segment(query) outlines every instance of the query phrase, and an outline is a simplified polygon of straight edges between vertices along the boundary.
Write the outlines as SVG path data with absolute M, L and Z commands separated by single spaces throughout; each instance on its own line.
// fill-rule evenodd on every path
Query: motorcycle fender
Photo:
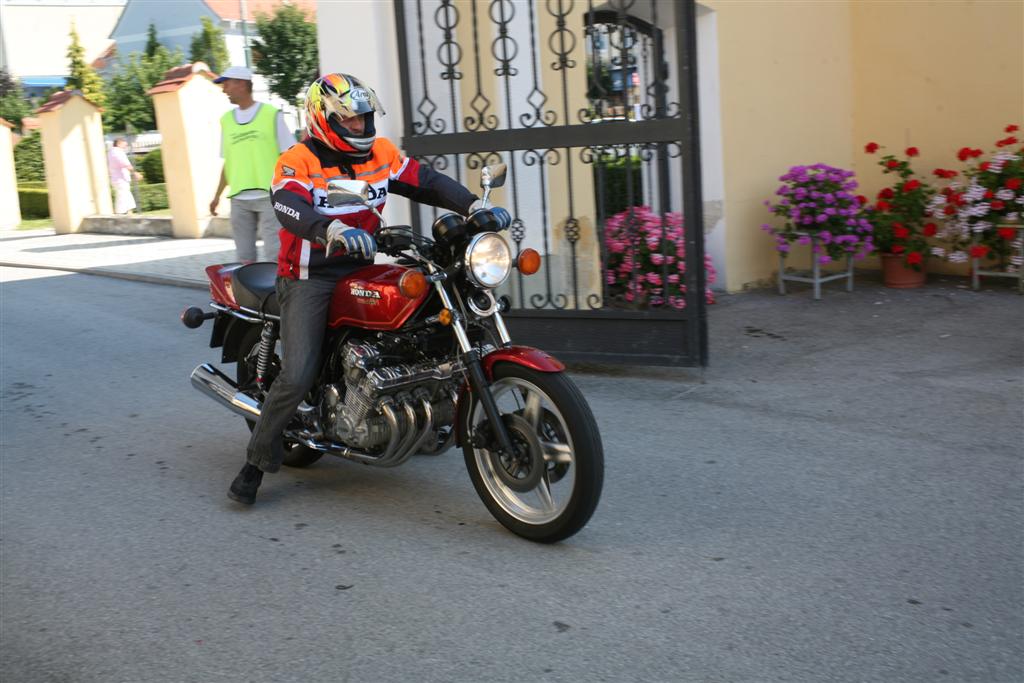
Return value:
M 223 341 L 222 358 L 221 362 L 227 363 L 237 361 L 237 357 L 239 352 L 239 346 L 243 337 L 248 331 L 253 324 L 238 319 L 231 316 L 224 316 L 227 320 L 226 327 L 223 333 Z M 215 324 L 214 337 L 211 341 L 211 348 L 217 339 L 217 327 Z
M 484 372 L 489 380 L 493 379 L 493 366 L 500 362 L 509 362 L 541 372 L 559 372 L 565 370 L 565 365 L 549 354 L 536 348 L 524 346 L 511 346 L 497 349 L 482 358 Z
M 218 348 L 224 345 L 227 333 L 231 326 L 234 318 L 223 313 L 219 313 L 214 319 L 213 328 L 210 341 L 210 348 Z
M 493 368 L 496 363 L 507 362 L 523 366 L 541 372 L 548 372 L 552 373 L 562 371 L 566 368 L 563 363 L 549 354 L 533 347 L 519 346 L 511 346 L 498 349 L 483 357 L 482 362 L 484 372 L 489 381 L 493 380 Z M 463 383 L 458 396 L 456 424 L 456 445 L 461 447 L 463 443 L 465 425 L 467 424 L 470 401 L 470 388 L 468 383 Z

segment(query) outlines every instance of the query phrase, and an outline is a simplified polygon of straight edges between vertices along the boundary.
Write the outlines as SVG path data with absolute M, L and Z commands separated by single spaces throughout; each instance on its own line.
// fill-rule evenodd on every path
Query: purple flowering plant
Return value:
M 783 228 L 764 223 L 761 227 L 775 237 L 777 250 L 784 254 L 789 252 L 793 242 L 803 245 L 812 244 L 812 235 L 820 240 L 813 246 L 814 256 L 824 264 L 848 255 L 860 259 L 873 251 L 872 226 L 867 217 L 866 198 L 853 194 L 858 186 L 853 172 L 818 163 L 808 166 L 795 166 L 779 178 L 782 184 L 775 193 L 778 199 L 775 203 L 767 199 L 764 203 L 773 214 L 784 219 Z

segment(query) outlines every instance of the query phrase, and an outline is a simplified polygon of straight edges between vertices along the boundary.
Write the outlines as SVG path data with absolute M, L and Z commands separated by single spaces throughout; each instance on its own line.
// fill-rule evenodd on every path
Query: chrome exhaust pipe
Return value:
M 406 428 L 401 442 L 396 452 L 393 457 L 396 465 L 404 462 L 405 455 L 412 446 L 417 436 L 417 421 L 415 409 L 407 400 L 403 400 L 401 407 L 403 409 L 406 419 Z
M 402 459 L 403 463 L 411 457 L 420 451 L 424 444 L 431 435 L 435 433 L 433 429 L 434 425 L 433 411 L 428 397 L 421 397 L 420 399 L 425 418 L 424 425 L 407 451 L 403 454 Z
M 312 449 L 370 465 L 390 467 L 403 463 L 422 443 L 432 424 L 430 407 L 425 410 L 426 421 L 422 431 L 417 432 L 415 411 L 407 401 L 399 406 L 407 420 L 406 429 L 402 429 L 394 407 L 388 402 L 380 406 L 392 432 L 388 444 L 383 454 L 374 454 L 360 451 L 344 445 L 322 440 L 321 436 L 302 431 L 287 431 L 287 436 Z M 237 384 L 213 365 L 204 363 L 193 370 L 190 379 L 194 387 L 218 403 L 246 419 L 255 420 L 260 417 L 262 405 L 259 401 L 238 390 Z
M 192 385 L 201 392 L 235 413 L 250 420 L 255 420 L 259 418 L 261 413 L 261 403 L 255 399 L 239 391 L 237 385 L 228 377 L 214 366 L 204 363 L 194 369 L 190 377 Z

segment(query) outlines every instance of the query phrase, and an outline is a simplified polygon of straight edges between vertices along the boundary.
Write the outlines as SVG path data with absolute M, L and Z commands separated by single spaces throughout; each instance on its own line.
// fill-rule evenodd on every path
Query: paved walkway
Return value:
M 0 231 L 0 266 L 32 267 L 94 274 L 153 283 L 207 289 L 208 283 L 204 270 L 208 265 L 235 261 L 234 241 L 225 238 L 180 239 L 161 237 L 76 233 L 57 235 L 52 228 L 33 230 Z

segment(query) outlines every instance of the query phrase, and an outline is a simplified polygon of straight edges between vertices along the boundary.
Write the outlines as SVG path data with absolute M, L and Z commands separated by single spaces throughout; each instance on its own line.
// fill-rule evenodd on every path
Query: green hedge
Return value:
M 138 164 L 140 170 L 145 178 L 148 184 L 157 184 L 165 182 L 162 160 L 162 154 L 159 148 L 147 153 Z
M 35 188 L 26 188 L 19 185 L 18 194 L 21 214 L 23 219 L 48 218 L 50 214 L 48 203 L 48 192 L 45 188 L 41 189 Z
M 136 211 L 145 212 L 170 208 L 167 196 L 166 184 L 161 183 L 159 184 L 138 184 L 137 205 Z M 112 196 L 112 202 L 114 197 L 113 187 L 111 188 Z
M 169 204 L 167 195 L 166 184 L 161 183 L 157 184 L 145 184 L 139 185 L 139 211 L 151 211 L 169 208 Z
M 23 219 L 46 218 L 50 216 L 48 201 L 48 192 L 44 183 L 23 183 L 18 186 L 19 203 Z M 169 207 L 165 184 L 157 184 L 147 185 L 143 184 L 138 186 L 139 194 L 139 211 L 149 211 L 165 209 Z
M 47 185 L 45 181 L 24 181 L 16 183 L 19 189 L 47 189 Z
M 627 158 L 604 163 L 597 162 L 593 171 L 595 185 L 603 181 L 604 195 L 604 203 L 603 212 L 605 216 L 612 216 L 625 210 L 629 206 L 627 187 L 632 184 L 632 206 L 639 206 L 643 204 L 643 197 L 642 174 L 643 162 L 639 157 L 633 156 L 629 161 L 630 166 L 627 170 Z

